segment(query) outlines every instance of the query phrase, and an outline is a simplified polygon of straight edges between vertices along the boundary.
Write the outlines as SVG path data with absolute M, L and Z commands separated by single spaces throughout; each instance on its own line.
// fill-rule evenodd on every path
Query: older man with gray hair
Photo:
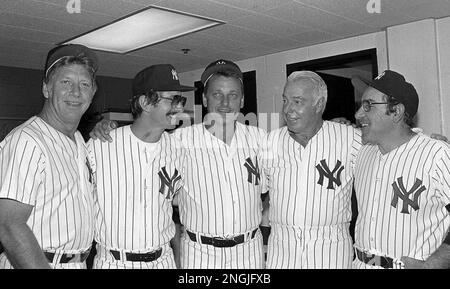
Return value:
M 357 153 L 361 146 L 361 138 L 360 131 L 352 127 L 334 122 L 324 121 L 322 117 L 327 101 L 327 86 L 320 76 L 310 71 L 293 72 L 288 78 L 283 91 L 283 115 L 287 125 L 269 134 L 262 160 L 262 166 L 269 180 L 270 209 L 269 216 L 271 227 L 268 248 L 267 268 L 350 268 L 353 257 L 352 242 L 349 230 L 351 215 L 351 197 L 355 162 Z

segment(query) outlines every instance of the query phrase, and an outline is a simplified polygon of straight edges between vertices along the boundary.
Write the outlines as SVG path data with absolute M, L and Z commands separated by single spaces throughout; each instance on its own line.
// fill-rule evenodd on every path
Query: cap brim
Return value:
M 360 92 L 364 92 L 369 86 L 372 86 L 370 81 L 364 79 L 358 76 L 352 76 L 351 81 L 352 84 L 356 90 Z

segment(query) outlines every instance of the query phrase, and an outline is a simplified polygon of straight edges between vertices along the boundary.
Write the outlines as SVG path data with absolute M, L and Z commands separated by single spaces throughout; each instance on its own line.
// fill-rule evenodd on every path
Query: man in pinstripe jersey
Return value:
M 175 234 L 175 225 L 172 219 L 172 200 L 182 185 L 184 151 L 175 138 L 168 134 L 165 130 L 174 128 L 174 115 L 182 111 L 186 100 L 180 92 L 193 90 L 195 88 L 180 85 L 177 72 L 173 66 L 168 64 L 159 64 L 145 68 L 136 75 L 133 81 L 133 96 L 131 102 L 131 107 L 134 120 L 132 124 L 111 130 L 111 143 L 91 139 L 88 144 L 97 178 L 97 191 L 95 237 L 97 244 L 97 254 L 94 260 L 94 268 L 153 269 L 161 268 L 168 269 L 176 269 L 176 264 L 170 242 Z
M 235 120 L 243 104 L 243 76 L 239 67 L 231 61 L 220 59 L 207 66 L 201 77 L 204 87 L 203 103 L 209 111 L 203 123 L 175 130 L 173 135 L 180 140 L 186 152 L 186 160 L 183 167 L 185 179 L 183 188 L 177 196 L 181 221 L 185 228 L 181 242 L 181 268 L 264 268 L 262 237 L 258 227 L 261 222 L 262 209 L 261 194 L 265 187 L 265 180 L 261 175 L 257 156 L 260 150 L 260 145 L 266 137 L 265 131 L 255 127 L 242 125 Z M 97 124 L 90 136 L 109 141 L 107 128 L 112 124 L 104 121 Z
M 327 88 L 325 83 L 316 73 L 308 71 L 293 72 L 288 78 L 283 93 L 283 115 L 287 126 L 269 133 L 262 160 L 262 166 L 269 179 L 268 183 L 270 200 L 269 218 L 271 227 L 268 246 L 267 268 L 281 269 L 286 268 L 350 268 L 353 256 L 352 241 L 349 232 L 349 225 L 351 218 L 351 197 L 354 172 L 354 165 L 358 151 L 361 146 L 360 132 L 352 127 L 333 122 L 323 121 L 322 116 L 327 100 Z
M 45 100 L 44 106 L 40 114 L 31 118 L 11 132 L 0 145 L 0 240 L 6 251 L 0 255 L 0 268 L 87 268 L 85 263 L 93 238 L 94 226 L 94 181 L 84 141 L 77 129 L 80 119 L 89 106 L 96 90 L 95 75 L 97 68 L 97 57 L 89 48 L 80 45 L 63 45 L 51 50 L 47 58 L 42 90 Z
M 417 112 L 419 100 L 416 90 L 401 74 L 387 70 L 371 82 L 364 81 L 368 86 L 362 97 L 362 107 L 356 112 L 356 117 L 361 125 L 363 142 L 368 144 L 362 147 L 356 162 L 355 187 L 359 212 L 355 232 L 355 249 L 357 257 L 353 263 L 353 268 L 450 268 L 450 240 L 449 236 L 450 216 L 448 210 L 450 202 L 450 146 L 446 143 L 432 139 L 424 135 L 414 133 L 411 129 L 412 119 Z
M 258 228 L 261 222 L 262 210 L 261 195 L 264 191 L 265 181 L 261 175 L 257 156 L 262 142 L 266 136 L 265 131 L 252 126 L 247 126 L 237 122 L 237 117 L 244 103 L 243 76 L 239 67 L 231 61 L 219 59 L 207 66 L 201 76 L 201 80 L 204 85 L 203 105 L 207 107 L 208 113 L 203 123 L 175 130 L 174 135 L 179 138 L 186 149 L 185 174 L 185 183 L 179 197 L 180 220 L 185 229 L 181 242 L 181 262 L 183 268 L 255 269 L 264 267 L 262 236 Z

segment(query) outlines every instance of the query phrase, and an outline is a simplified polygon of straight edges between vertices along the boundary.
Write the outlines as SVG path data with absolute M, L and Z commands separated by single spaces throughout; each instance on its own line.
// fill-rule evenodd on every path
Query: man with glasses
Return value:
M 176 114 L 182 112 L 186 99 L 181 96 L 181 92 L 194 90 L 194 88 L 180 85 L 177 72 L 172 65 L 162 64 L 148 67 L 138 73 L 133 80 L 133 95 L 131 101 L 131 109 L 134 120 L 132 124 L 115 129 L 110 132 L 111 143 L 91 139 L 88 144 L 97 178 L 97 212 L 95 238 L 97 245 L 97 254 L 94 260 L 94 268 L 127 268 L 131 269 L 176 268 L 175 258 L 170 243 L 175 234 L 175 225 L 172 219 L 172 199 L 183 184 L 183 165 L 185 154 L 177 140 L 164 130 L 175 128 Z
M 355 246 L 356 258 L 353 264 L 353 268 L 450 268 L 450 240 L 449 236 L 450 218 L 449 212 L 450 204 L 450 148 L 448 144 L 414 132 L 411 128 L 412 120 L 418 109 L 419 99 L 415 88 L 399 73 L 387 70 L 371 82 L 363 81 L 368 86 L 362 97 L 362 105 L 355 115 L 361 125 L 363 146 L 358 155 L 355 168 L 355 189 L 357 198 L 358 212 L 355 235 Z
M 186 228 L 181 238 L 181 267 L 185 269 L 264 269 L 264 260 L 262 234 L 258 229 L 262 218 L 262 207 L 261 194 L 265 192 L 265 179 L 261 174 L 258 157 L 261 145 L 267 135 L 265 131 L 252 126 L 246 126 L 236 121 L 244 102 L 243 74 L 239 67 L 231 61 L 220 59 L 208 64 L 201 76 L 201 80 L 204 85 L 203 102 L 209 112 L 202 123 L 176 129 L 172 134 L 180 140 L 186 152 L 186 158 L 183 166 L 185 181 L 182 189 L 178 195 L 181 222 Z M 105 141 L 110 139 L 107 128 L 113 124 L 107 120 L 97 124 L 91 135 Z

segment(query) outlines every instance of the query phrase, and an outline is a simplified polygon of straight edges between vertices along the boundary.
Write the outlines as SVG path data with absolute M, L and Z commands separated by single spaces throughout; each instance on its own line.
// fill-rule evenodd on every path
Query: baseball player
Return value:
M 416 90 L 401 74 L 388 70 L 371 82 L 364 81 L 368 86 L 362 97 L 362 107 L 356 112 L 356 117 L 362 126 L 362 141 L 369 144 L 363 146 L 356 160 L 355 188 L 359 213 L 356 225 L 355 240 L 356 259 L 353 263 L 353 268 L 450 268 L 450 239 L 448 235 L 450 222 L 450 218 L 448 210 L 450 202 L 450 146 L 443 142 L 435 140 L 421 134 L 417 134 L 411 130 L 412 119 L 417 112 L 419 100 Z
M 131 105 L 134 122 L 130 125 L 121 127 L 111 131 L 112 143 L 91 139 L 88 144 L 97 177 L 97 215 L 95 227 L 95 239 L 97 243 L 97 254 L 94 260 L 94 268 L 105 268 L 154 269 L 158 268 L 175 269 L 176 265 L 170 242 L 175 234 L 175 225 L 172 219 L 172 199 L 183 183 L 182 177 L 183 171 L 184 151 L 174 138 L 164 130 L 174 128 L 174 115 L 183 110 L 186 99 L 181 96 L 181 91 L 189 91 L 195 88 L 180 85 L 177 72 L 173 66 L 168 64 L 152 65 L 139 72 L 133 80 L 133 96 Z
M 186 149 L 185 174 L 186 181 L 178 197 L 181 222 L 184 226 L 185 230 L 181 240 L 181 263 L 183 268 L 255 269 L 264 267 L 262 236 L 258 228 L 261 222 L 262 210 L 261 195 L 264 191 L 265 182 L 260 173 L 258 154 L 261 142 L 267 136 L 264 131 L 255 127 L 243 125 L 235 120 L 244 103 L 242 71 L 234 62 L 220 59 L 207 66 L 201 76 L 201 80 L 204 85 L 203 105 L 207 107 L 208 113 L 203 123 L 179 129 L 174 132 L 174 136 L 179 138 Z
M 235 120 L 243 104 L 243 77 L 240 68 L 233 62 L 220 59 L 208 65 L 201 77 L 204 87 L 203 103 L 209 111 L 203 123 L 175 130 L 172 135 L 179 139 L 186 152 L 186 158 L 183 165 L 184 177 L 183 188 L 177 196 L 181 222 L 185 229 L 181 238 L 181 268 L 248 268 L 264 268 L 264 263 L 262 237 L 258 227 L 261 222 L 262 209 L 261 196 L 265 189 L 265 179 L 262 177 L 257 156 L 262 142 L 267 136 L 264 130 L 251 126 L 242 125 Z M 91 135 L 107 141 L 107 127 L 112 124 L 103 122 L 97 124 Z
M 288 78 L 283 93 L 283 115 L 287 126 L 271 132 L 265 145 L 262 160 L 262 166 L 269 179 L 268 183 L 270 200 L 269 218 L 271 227 L 268 246 L 267 268 L 275 269 L 290 268 L 350 268 L 353 256 L 352 241 L 349 231 L 349 223 L 351 219 L 351 198 L 355 160 L 361 145 L 360 132 L 352 127 L 333 122 L 323 121 L 322 116 L 327 100 L 327 88 L 325 83 L 316 73 L 308 71 L 293 72 Z
M 0 144 L 0 240 L 6 251 L 0 255 L 0 268 L 86 268 L 85 260 L 88 256 L 94 233 L 94 181 L 85 143 L 77 129 L 80 119 L 89 106 L 96 91 L 95 74 L 97 67 L 97 56 L 89 49 L 81 45 L 66 45 L 57 47 L 48 53 L 42 90 L 45 100 L 43 108 L 38 116 L 34 116 L 12 131 Z

